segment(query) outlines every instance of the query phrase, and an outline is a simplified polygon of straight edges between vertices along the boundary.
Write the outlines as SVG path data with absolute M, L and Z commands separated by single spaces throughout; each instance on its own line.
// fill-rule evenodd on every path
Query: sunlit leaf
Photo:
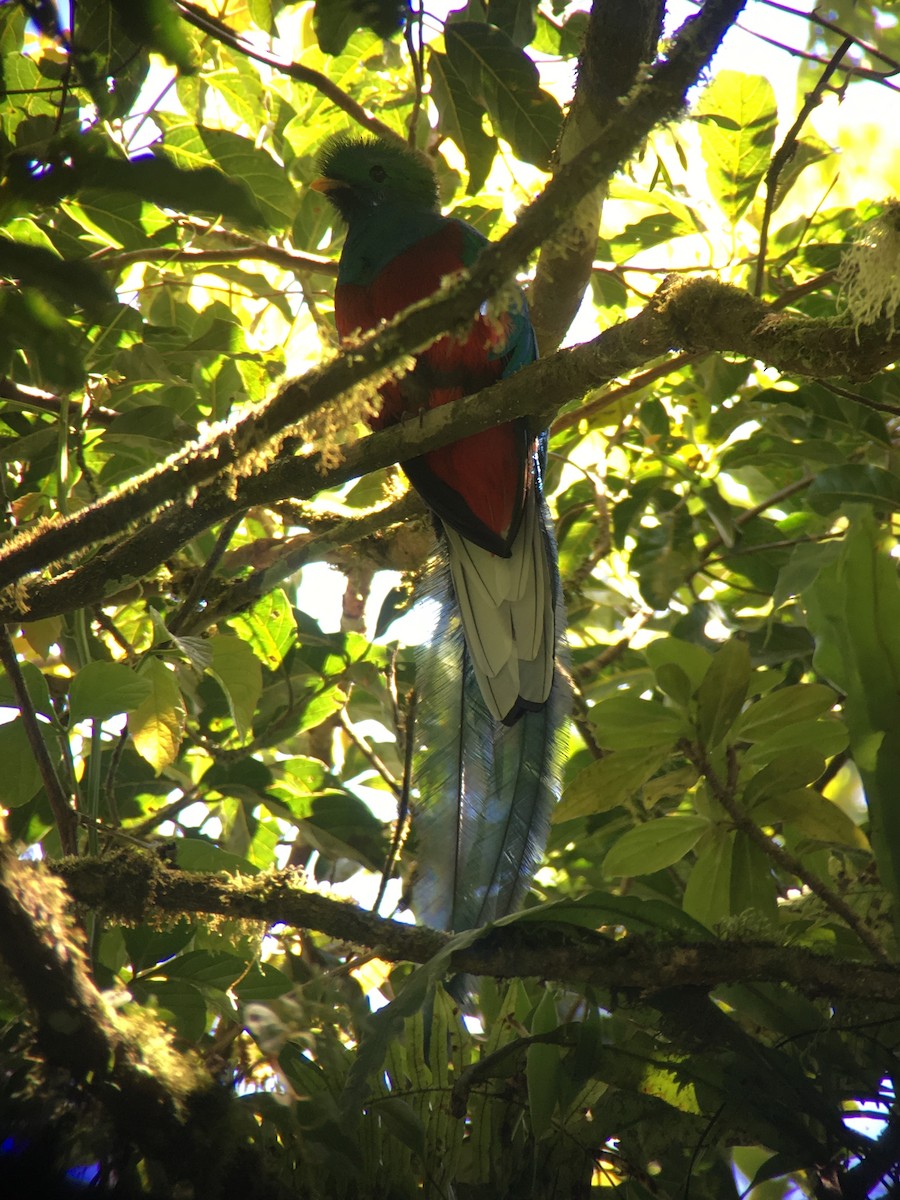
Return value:
M 698 113 L 703 151 L 707 166 L 707 178 L 714 196 L 732 222 L 736 222 L 751 202 L 767 168 L 773 147 L 778 116 L 773 88 L 767 77 L 726 70 L 718 73 L 702 96 Z
M 146 698 L 129 713 L 128 729 L 138 752 L 158 773 L 173 762 L 178 754 L 184 734 L 187 716 L 181 692 L 174 672 L 158 657 L 150 656 L 140 669 L 139 678 L 147 681 L 150 689 Z

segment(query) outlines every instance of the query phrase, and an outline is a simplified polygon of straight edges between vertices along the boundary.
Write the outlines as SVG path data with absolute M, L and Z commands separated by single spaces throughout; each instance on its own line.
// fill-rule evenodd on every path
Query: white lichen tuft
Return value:
M 842 259 L 837 276 L 848 313 L 853 321 L 857 336 L 862 325 L 871 325 L 883 317 L 888 320 L 890 337 L 894 333 L 897 313 L 900 308 L 900 200 L 890 200 L 880 215 L 865 225 L 857 241 L 848 248 Z

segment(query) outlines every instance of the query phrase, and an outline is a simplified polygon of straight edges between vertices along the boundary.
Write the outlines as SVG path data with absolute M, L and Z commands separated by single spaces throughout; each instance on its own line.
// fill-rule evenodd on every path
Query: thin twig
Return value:
M 760 0 L 764 5 L 787 14 L 799 17 L 830 31 L 842 37 L 849 37 L 853 43 L 872 56 L 880 59 L 891 68 L 890 74 L 900 71 L 900 63 L 880 50 L 875 46 L 854 35 L 848 34 L 845 29 L 821 15 L 817 8 L 810 12 L 805 12 L 779 2 L 775 0 Z
M 130 664 L 134 663 L 136 656 L 134 648 L 124 636 L 110 617 L 97 605 L 92 614 L 93 618 L 97 623 L 116 643 L 122 650 Z
M 423 28 L 423 2 L 419 0 L 415 13 L 406 22 L 405 37 L 413 70 L 415 86 L 415 94 L 411 113 L 408 122 L 408 135 L 410 144 L 415 146 L 415 137 L 424 90 L 424 71 L 423 67 L 424 53 Z
M 4 399 L 23 409 L 47 414 L 59 419 L 62 415 L 63 403 L 59 396 L 42 390 L 22 387 L 8 378 L 0 378 L 0 399 Z M 88 411 L 89 418 L 102 426 L 108 426 L 121 415 L 118 411 L 93 404 Z M 76 428 L 73 422 L 71 428 Z
M 550 431 L 555 434 L 589 420 L 599 413 L 616 404 L 625 397 L 638 391 L 703 357 L 701 354 L 679 353 L 629 379 L 626 383 L 609 389 L 596 399 L 558 417 L 553 423 Z
M 244 509 L 232 514 L 225 523 L 206 561 L 197 573 L 189 590 L 181 605 L 169 620 L 167 626 L 171 633 L 177 634 L 189 619 L 201 598 L 234 533 L 244 516 Z
M 200 249 L 189 247 L 174 250 L 157 247 L 150 247 L 129 251 L 118 251 L 114 249 L 104 249 L 88 256 L 88 260 L 105 269 L 119 269 L 138 262 L 184 263 L 196 266 L 234 263 L 253 260 L 269 263 L 291 271 L 312 271 L 331 277 L 337 277 L 337 261 L 313 255 L 303 254 L 279 246 L 262 244 L 248 239 L 246 244 L 232 249 L 226 248 Z
M 702 566 L 695 567 L 692 574 L 704 573 L 709 566 L 729 562 L 734 558 L 751 555 L 772 550 L 789 549 L 802 544 L 818 544 L 832 539 L 843 540 L 844 534 L 841 530 L 818 535 L 809 535 L 801 537 L 783 539 L 766 543 L 761 543 L 740 547 L 736 547 L 724 554 L 704 559 Z
M 825 68 L 815 86 L 807 96 L 795 121 L 773 156 L 765 177 L 766 195 L 761 229 L 754 290 L 756 296 L 761 296 L 765 278 L 765 267 L 769 226 L 775 205 L 779 180 L 782 171 L 796 151 L 797 139 L 801 128 L 813 110 L 820 102 L 827 83 L 853 44 L 853 38 L 845 37 Z
M 743 511 L 734 520 L 735 526 L 739 527 L 751 521 L 776 504 L 783 500 L 812 485 L 819 473 L 809 473 L 776 491 L 751 508 Z M 719 534 L 715 534 L 707 541 L 700 554 L 701 560 L 705 561 L 710 554 L 725 544 L 724 538 Z
M 12 685 L 30 748 L 37 764 L 57 827 L 63 853 L 69 855 L 77 853 L 76 815 L 58 777 L 43 738 L 40 725 L 15 652 L 8 627 L 0 624 L 0 661 Z
M 819 380 L 820 384 L 835 395 L 848 399 L 863 406 L 879 412 L 884 412 L 894 416 L 900 416 L 900 407 L 879 402 L 826 380 Z
M 338 714 L 341 727 L 366 760 L 398 798 L 402 795 L 402 788 L 393 774 L 377 753 L 357 731 L 347 715 L 346 709 L 341 709 Z
M 392 876 L 402 847 L 408 831 L 410 812 L 410 798 L 412 774 L 412 763 L 414 750 L 416 714 L 418 695 L 415 690 L 411 693 L 406 713 L 406 731 L 403 782 L 399 800 L 398 812 L 392 842 L 383 869 L 378 892 L 372 908 L 372 912 L 377 912 L 383 900 L 389 880 Z

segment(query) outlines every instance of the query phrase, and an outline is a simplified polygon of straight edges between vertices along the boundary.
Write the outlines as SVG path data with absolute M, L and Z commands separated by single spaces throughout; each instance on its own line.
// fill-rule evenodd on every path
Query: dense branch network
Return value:
M 468 321 L 484 300 L 504 287 L 515 269 L 560 226 L 573 205 L 621 166 L 659 121 L 676 114 L 683 107 L 685 96 L 742 7 L 744 0 L 710 0 L 701 13 L 685 22 L 667 59 L 654 69 L 629 102 L 603 129 L 602 134 L 559 172 L 505 237 L 487 248 L 470 272 L 433 300 L 413 307 L 395 322 L 361 340 L 358 350 L 311 372 L 206 441 L 192 445 L 158 469 L 143 476 L 64 521 L 12 540 L 0 558 L 0 589 L 16 584 L 27 573 L 42 570 L 51 562 L 64 561 L 85 548 L 120 534 L 128 523 L 148 516 L 177 497 L 239 469 L 271 450 L 289 428 L 321 407 L 429 344 L 437 336 Z
M 113 513 L 107 500 L 12 544 L 0 554 L 0 586 L 9 589 L 0 599 L 0 620 L 38 619 L 98 602 L 128 581 L 145 574 L 201 532 L 238 510 L 291 498 L 300 499 L 514 417 L 572 403 L 606 383 L 678 348 L 695 353 L 725 352 L 746 356 L 790 374 L 865 381 L 900 356 L 900 332 L 879 324 L 856 329 L 848 322 L 817 320 L 777 310 L 736 287 L 706 279 L 687 281 L 674 277 L 665 281 L 651 303 L 639 314 L 580 346 L 558 352 L 488 389 L 347 446 L 338 465 L 325 468 L 320 454 L 297 457 L 288 446 L 265 471 L 236 473 L 237 446 L 221 433 L 189 450 L 116 497 Z M 283 410 L 295 396 L 325 393 L 334 400 L 340 387 L 323 381 L 332 371 L 327 367 L 286 386 L 272 404 Z M 380 339 L 394 338 L 408 322 L 427 315 L 441 298 L 367 340 L 359 358 L 376 358 Z M 119 538 L 81 566 L 62 533 L 68 533 L 78 549 L 94 540 Z M 213 472 L 205 485 L 186 497 L 184 480 L 205 465 Z M 52 580 L 21 579 L 22 561 L 34 573 L 59 560 Z M 122 533 L 147 512 L 150 496 L 158 510 L 155 520 L 123 538 Z M 96 514 L 99 533 L 92 533 L 91 513 Z

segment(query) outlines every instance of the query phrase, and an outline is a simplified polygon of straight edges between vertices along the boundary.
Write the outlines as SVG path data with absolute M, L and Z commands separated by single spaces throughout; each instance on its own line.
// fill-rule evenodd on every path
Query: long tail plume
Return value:
M 420 920 L 436 928 L 460 930 L 479 926 L 518 908 L 524 900 L 548 838 L 551 811 L 559 796 L 569 691 L 557 667 L 550 697 L 541 710 L 525 712 L 513 725 L 505 725 L 487 710 L 464 637 L 449 568 L 445 566 L 434 573 L 431 595 L 441 605 L 433 635 L 421 654 L 418 674 L 419 697 L 414 772 L 417 873 L 413 889 L 413 906 Z M 541 519 L 551 564 L 556 562 L 546 511 L 542 506 Z M 565 628 L 561 602 L 557 598 L 556 630 Z

